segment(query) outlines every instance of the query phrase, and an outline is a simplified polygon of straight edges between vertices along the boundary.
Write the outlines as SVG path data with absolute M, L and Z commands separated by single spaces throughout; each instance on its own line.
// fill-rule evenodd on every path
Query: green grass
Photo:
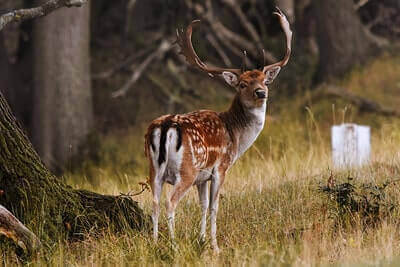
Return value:
M 176 219 L 176 238 L 178 249 L 174 249 L 168 237 L 164 207 L 160 221 L 161 240 L 156 245 L 152 241 L 151 232 L 131 232 L 115 234 L 105 230 L 100 237 L 88 237 L 83 241 L 70 243 L 62 241 L 43 251 L 33 264 L 98 266 L 133 265 L 259 265 L 284 266 L 337 265 L 352 266 L 389 265 L 396 266 L 400 261 L 400 242 L 399 211 L 397 207 L 390 216 L 377 225 L 365 227 L 357 216 L 343 221 L 337 221 L 337 210 L 331 199 L 317 190 L 321 185 L 325 185 L 331 173 L 340 181 L 346 181 L 348 176 L 354 177 L 357 182 L 371 182 L 379 184 L 391 179 L 400 178 L 400 120 L 362 113 L 344 101 L 330 102 L 325 100 L 307 108 L 301 104 L 306 102 L 305 97 L 295 100 L 287 100 L 272 104 L 273 110 L 280 109 L 279 113 L 269 115 L 267 125 L 256 143 L 230 170 L 223 188 L 218 217 L 218 239 L 221 250 L 219 255 L 213 255 L 208 243 L 200 244 L 197 239 L 199 229 L 200 213 L 196 191 L 192 190 L 178 205 Z M 66 174 L 66 181 L 74 187 L 88 189 L 107 194 L 141 190 L 138 183 L 146 180 L 147 168 L 143 153 L 143 142 L 144 126 L 123 132 L 101 137 L 99 160 L 95 162 L 90 160 L 83 162 L 80 168 Z M 372 163 L 364 168 L 345 171 L 334 170 L 331 165 L 329 128 L 333 121 L 341 122 L 344 116 L 346 122 L 366 123 L 372 126 Z M 340 84 L 357 94 L 362 94 L 386 105 L 396 106 L 400 101 L 400 93 L 397 87 L 400 82 L 398 58 L 384 56 L 361 70 L 356 70 Z M 151 193 L 145 192 L 135 198 L 149 215 L 151 208 Z M 400 200 L 400 188 L 396 184 L 387 188 L 387 194 L 397 205 Z M 3 264 L 16 263 L 16 258 L 9 248 L 2 251 L 1 258 Z

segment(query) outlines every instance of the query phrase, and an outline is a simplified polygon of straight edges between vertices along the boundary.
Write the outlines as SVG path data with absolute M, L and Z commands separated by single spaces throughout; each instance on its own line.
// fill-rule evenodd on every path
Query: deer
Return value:
M 243 63 L 241 69 L 234 69 L 214 67 L 205 64 L 197 55 L 193 47 L 191 38 L 194 25 L 198 24 L 199 20 L 192 21 L 185 30 L 177 30 L 177 43 L 180 48 L 180 52 L 189 64 L 212 77 L 220 77 L 230 86 L 236 89 L 236 93 L 229 109 L 223 112 L 218 112 L 210 110 L 199 110 L 184 114 L 164 115 L 152 121 L 148 127 L 145 137 L 145 154 L 149 162 L 149 179 L 153 200 L 152 206 L 153 238 L 156 243 L 158 239 L 158 227 L 160 211 L 160 198 L 164 183 L 174 186 L 166 202 L 167 221 L 170 238 L 174 241 L 175 211 L 179 202 L 192 186 L 196 186 L 198 193 L 201 210 L 200 239 L 205 242 L 208 209 L 210 208 L 211 240 L 211 247 L 217 254 L 219 250 L 217 239 L 217 216 L 220 190 L 226 177 L 226 173 L 238 158 L 253 144 L 264 127 L 267 106 L 268 90 L 268 85 L 272 83 L 280 71 L 289 61 L 291 50 L 292 31 L 285 15 L 278 9 L 273 14 L 277 15 L 286 38 L 286 54 L 282 60 L 269 65 L 265 65 L 265 55 L 261 69 L 246 70 Z M 242 60 L 245 62 L 246 52 Z

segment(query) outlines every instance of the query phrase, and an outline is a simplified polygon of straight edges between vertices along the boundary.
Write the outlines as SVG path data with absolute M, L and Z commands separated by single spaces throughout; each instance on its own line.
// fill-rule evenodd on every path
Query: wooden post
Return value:
M 354 124 L 342 124 L 333 126 L 331 130 L 332 150 L 332 155 L 333 163 L 334 167 L 339 168 L 345 168 L 360 167 L 365 164 L 369 162 L 370 158 L 370 151 L 371 147 L 370 142 L 370 127 L 366 126 L 362 126 Z

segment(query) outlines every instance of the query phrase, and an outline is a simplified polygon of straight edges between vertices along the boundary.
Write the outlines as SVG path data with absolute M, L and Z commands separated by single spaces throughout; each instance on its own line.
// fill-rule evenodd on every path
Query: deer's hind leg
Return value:
M 200 240 L 205 242 L 206 230 L 207 215 L 209 204 L 209 190 L 208 183 L 209 182 L 205 181 L 202 183 L 197 185 L 198 192 L 200 205 L 202 210 L 201 224 L 200 227 Z
M 170 197 L 168 202 L 167 200 L 167 210 L 168 226 L 171 239 L 175 239 L 175 232 L 174 234 L 175 225 L 174 221 L 175 217 L 175 210 L 179 202 L 187 192 L 192 185 L 197 174 L 193 169 L 186 170 L 188 169 L 182 169 L 178 174 L 177 172 L 176 182 L 173 188 Z
M 160 142 L 160 137 L 161 131 L 159 128 L 154 130 L 151 137 L 154 145 L 147 148 L 149 152 L 150 168 L 150 185 L 152 190 L 153 198 L 152 223 L 153 221 L 153 235 L 154 241 L 158 241 L 158 227 L 160 211 L 160 199 L 164 182 L 163 177 L 165 170 L 166 166 L 166 162 L 160 163 L 158 162 Z
M 157 179 L 157 174 L 151 183 L 151 187 L 153 195 L 153 209 L 152 213 L 153 231 L 153 237 L 156 242 L 158 239 L 158 226 L 160 211 L 160 199 L 162 191 L 163 183 L 162 179 Z

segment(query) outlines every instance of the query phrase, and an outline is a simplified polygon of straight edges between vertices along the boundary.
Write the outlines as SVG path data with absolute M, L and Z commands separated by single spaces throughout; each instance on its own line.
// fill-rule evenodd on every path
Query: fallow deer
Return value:
M 192 22 L 185 31 L 177 29 L 177 42 L 188 63 L 207 73 L 212 77 L 218 76 L 223 78 L 227 84 L 235 88 L 237 92 L 228 111 L 222 112 L 217 112 L 209 110 L 200 110 L 185 114 L 169 115 L 162 116 L 152 121 L 145 136 L 145 151 L 150 167 L 150 183 L 153 195 L 153 210 L 152 214 L 153 228 L 153 236 L 156 242 L 158 238 L 158 221 L 160 210 L 160 196 L 165 182 L 174 186 L 166 204 L 169 234 L 172 240 L 174 239 L 174 215 L 178 203 L 193 184 L 197 186 L 202 212 L 200 231 L 200 239 L 205 240 L 207 212 L 210 204 L 211 238 L 211 244 L 215 252 L 219 251 L 216 235 L 217 228 L 216 223 L 220 188 L 224 181 L 226 172 L 233 164 L 254 142 L 264 126 L 268 92 L 267 85 L 273 82 L 282 67 L 286 65 L 290 57 L 292 32 L 288 21 L 283 13 L 278 9 L 274 14 L 278 16 L 286 38 L 286 54 L 282 60 L 276 63 L 262 67 L 262 70 L 231 69 L 211 67 L 202 62 L 195 52 L 191 40 L 193 26 L 199 22 L 198 20 Z M 209 194 L 208 180 L 211 182 Z

